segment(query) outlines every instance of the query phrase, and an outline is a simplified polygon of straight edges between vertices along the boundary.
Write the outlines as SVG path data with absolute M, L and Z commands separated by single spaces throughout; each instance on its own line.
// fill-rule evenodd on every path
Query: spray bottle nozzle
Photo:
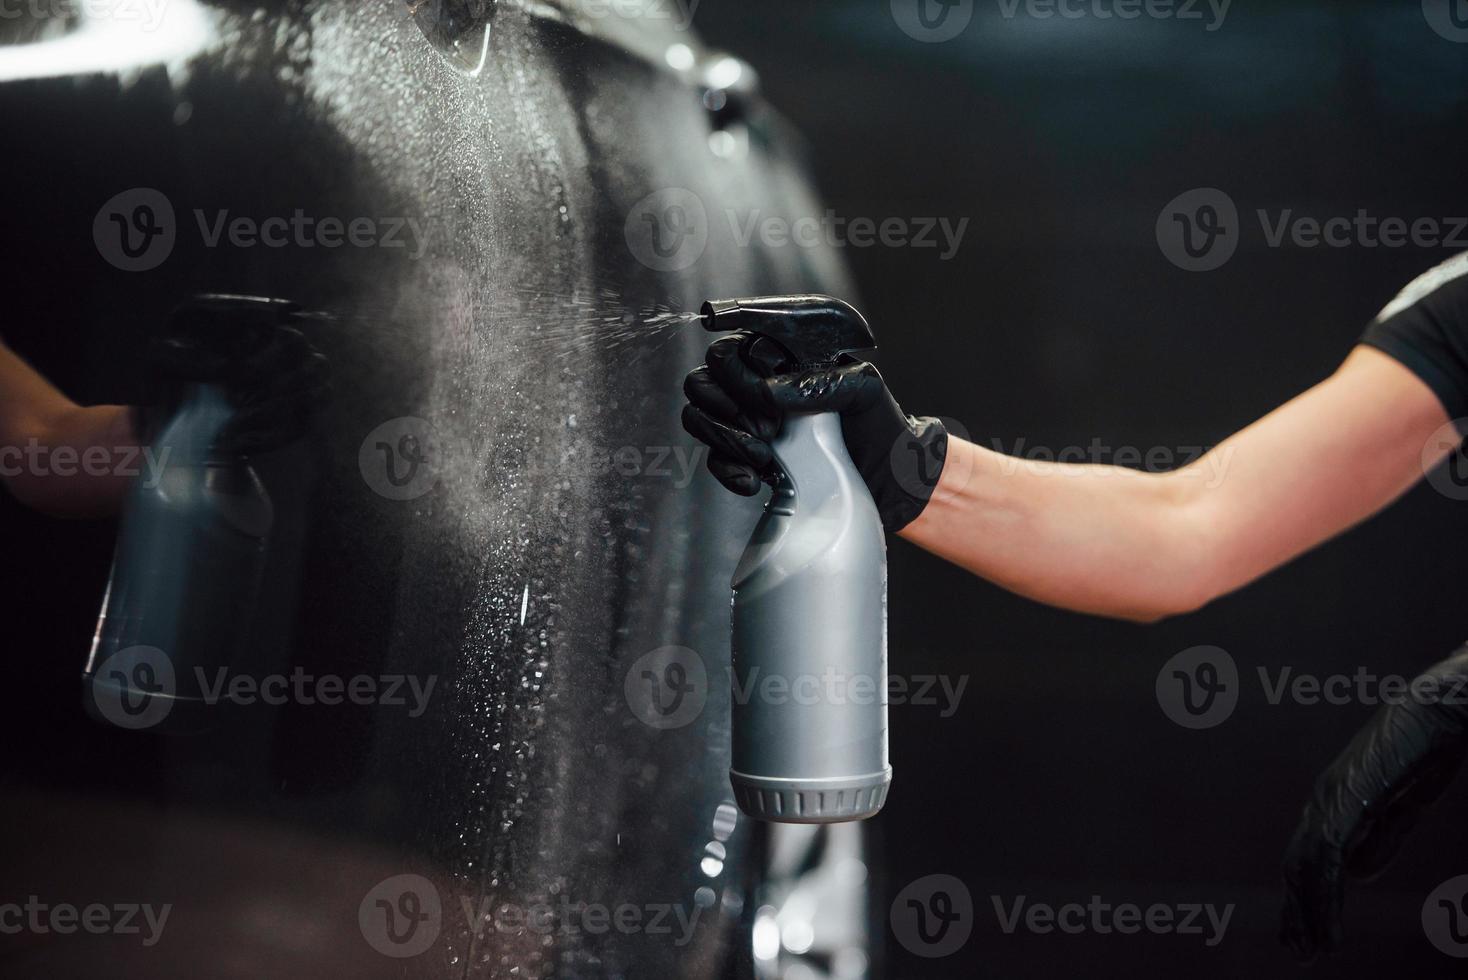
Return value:
M 795 295 L 716 300 L 705 302 L 700 310 L 704 328 L 713 332 L 741 330 L 757 334 L 777 344 L 786 352 L 796 368 L 834 364 L 842 354 L 875 348 L 876 343 L 872 330 L 860 312 L 842 300 L 822 295 Z

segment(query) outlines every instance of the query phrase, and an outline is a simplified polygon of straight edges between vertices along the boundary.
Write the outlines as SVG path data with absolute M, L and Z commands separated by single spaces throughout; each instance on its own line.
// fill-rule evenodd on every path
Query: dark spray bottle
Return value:
M 96 718 L 120 728 L 177 733 L 201 731 L 219 723 L 232 667 L 239 662 L 240 645 L 248 639 L 261 582 L 273 518 L 272 500 L 247 460 L 220 449 L 219 436 L 233 414 L 223 392 L 213 385 L 197 384 L 186 390 L 181 406 L 153 440 L 151 464 L 133 487 L 123 516 L 113 565 L 84 676 L 86 710 Z

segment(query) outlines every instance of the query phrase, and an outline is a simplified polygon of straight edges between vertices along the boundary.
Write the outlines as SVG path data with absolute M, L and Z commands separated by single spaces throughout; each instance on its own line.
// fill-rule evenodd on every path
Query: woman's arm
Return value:
M 177 306 L 149 349 L 147 369 L 155 382 L 149 405 L 176 403 L 177 390 L 192 382 L 220 386 L 235 412 L 216 442 L 230 452 L 249 457 L 277 450 L 303 436 L 330 396 L 328 363 L 300 328 L 309 322 L 297 304 L 283 299 L 198 293 Z M 117 512 L 136 478 L 158 479 L 169 455 L 166 447 L 156 455 L 140 433 L 138 411 L 122 405 L 79 407 L 0 342 L 0 479 L 21 502 L 52 515 L 71 517 L 106 516 Z
M 1233 436 L 1185 468 L 1161 475 L 1110 466 L 1034 462 L 1008 457 L 951 437 L 947 459 L 931 502 L 900 536 L 1021 595 L 1070 609 L 1142 621 L 1190 611 L 1249 582 L 1367 518 L 1396 499 L 1424 475 L 1424 446 L 1449 417 L 1438 398 L 1413 372 L 1379 350 L 1357 347 L 1333 376 Z M 1430 449 L 1435 463 L 1456 447 L 1446 443 Z
M 65 517 L 106 516 L 117 512 L 129 486 L 139 444 L 129 408 L 122 406 L 79 407 L 0 342 L 0 479 L 20 502 L 51 515 Z

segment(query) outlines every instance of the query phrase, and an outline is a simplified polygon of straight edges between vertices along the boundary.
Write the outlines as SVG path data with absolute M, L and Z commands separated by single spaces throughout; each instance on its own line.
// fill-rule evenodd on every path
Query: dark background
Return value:
M 1002 445 L 1182 447 L 1214 443 L 1330 373 L 1377 311 L 1409 280 L 1453 250 L 1266 247 L 1255 209 L 1315 216 L 1461 216 L 1468 50 L 1430 31 L 1418 3 L 1236 2 L 1216 32 L 1195 21 L 1002 18 L 996 0 L 981 0 L 964 35 L 944 43 L 917 43 L 897 29 L 886 2 L 705 1 L 695 12 L 699 32 L 755 64 L 768 96 L 807 136 L 818 184 L 838 216 L 971 218 L 960 252 L 946 263 L 928 249 L 846 249 L 882 347 L 878 361 L 908 411 L 959 418 L 977 441 Z M 1456 782 L 1383 877 L 1348 893 L 1345 950 L 1305 972 L 1276 941 L 1280 859 L 1314 776 L 1370 716 L 1372 708 L 1268 704 L 1256 669 L 1325 675 L 1367 669 L 1410 676 L 1463 641 L 1461 549 L 1468 509 L 1425 486 L 1369 524 L 1199 613 L 1145 628 L 1053 611 L 1004 593 L 899 542 L 890 553 L 892 671 L 971 676 L 960 711 L 945 721 L 930 707 L 892 709 L 893 796 L 877 822 L 886 905 L 905 883 L 936 872 L 962 877 L 977 905 L 976 934 L 955 958 L 922 961 L 889 941 L 890 977 L 1461 975 L 1462 965 L 1430 947 L 1419 922 L 1424 897 L 1443 880 L 1468 871 L 1468 786 Z M 1200 936 L 1004 935 L 989 896 L 1057 904 L 1102 901 L 1237 903 L 1224 942 L 1206 949 Z M 1185 273 L 1164 259 L 1153 233 L 1159 211 L 1183 190 L 1213 186 L 1228 192 L 1243 215 L 1244 239 L 1232 262 L 1212 273 Z M 1239 665 L 1243 696 L 1231 719 L 1210 731 L 1185 731 L 1164 717 L 1153 692 L 1158 669 L 1172 654 L 1201 643 L 1224 647 Z
M 1428 30 L 1417 3 L 1235 1 L 1219 31 L 1197 22 L 1003 19 L 988 0 L 960 39 L 923 45 L 900 33 L 884 0 L 702 0 L 693 21 L 705 38 L 753 62 L 769 97 L 804 131 L 818 182 L 838 216 L 971 219 L 958 255 L 945 263 L 933 249 L 846 249 L 883 348 L 878 359 L 908 410 L 959 418 L 975 439 L 1002 445 L 1184 447 L 1215 442 L 1332 371 L 1373 314 L 1405 283 L 1451 250 L 1266 248 L 1253 212 L 1446 218 L 1460 214 L 1468 51 Z M 888 977 L 1348 977 L 1461 975 L 1463 966 L 1430 947 L 1418 921 L 1424 897 L 1444 879 L 1468 872 L 1468 785 L 1455 783 L 1380 881 L 1351 889 L 1344 952 L 1303 972 L 1276 941 L 1279 860 L 1314 776 L 1371 714 L 1370 707 L 1268 705 L 1255 670 L 1288 666 L 1298 673 L 1414 673 L 1464 640 L 1458 562 L 1468 508 L 1423 487 L 1379 519 L 1206 611 L 1147 628 L 1056 612 L 1005 594 L 897 541 L 891 553 L 891 648 L 896 673 L 967 675 L 969 687 L 953 718 L 919 705 L 892 709 L 895 790 L 874 831 L 880 915 L 904 884 L 938 872 L 963 878 L 976 903 L 977 931 L 960 955 L 925 962 L 888 940 Z M 46 634 L 44 651 L 84 649 L 112 542 L 108 527 L 22 522 L 9 498 L 0 500 L 12 640 L 2 651 L 12 665 L 36 659 L 33 635 Z M 25 785 L 88 781 L 136 792 L 148 760 L 85 757 L 65 715 L 36 726 L 35 714 L 76 695 L 70 666 L 54 690 L 36 692 L 33 669 L 18 671 L 0 741 Z M 1208 949 L 1200 936 L 1003 934 L 989 896 L 1010 904 L 1022 894 L 1034 902 L 1236 903 L 1225 941 Z M 1187 274 L 1166 261 L 1153 238 L 1158 212 L 1180 192 L 1210 185 L 1237 201 L 1248 233 L 1236 256 L 1218 272 Z M 1163 716 L 1153 692 L 1159 667 L 1177 652 L 1203 643 L 1229 650 L 1245 680 L 1239 709 L 1218 729 L 1186 732 Z M 57 371 L 73 354 L 69 333 L 36 321 L 28 352 L 69 390 L 89 366 Z M 57 259 L 56 295 L 9 311 L 8 330 L 57 302 L 83 304 L 65 288 L 75 255 Z M 76 174 L 20 185 L 60 200 Z

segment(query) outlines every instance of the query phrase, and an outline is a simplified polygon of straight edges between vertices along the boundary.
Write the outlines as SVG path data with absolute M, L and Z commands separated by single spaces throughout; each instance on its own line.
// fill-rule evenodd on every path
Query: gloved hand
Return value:
M 706 363 L 689 374 L 683 387 L 689 402 L 682 414 L 684 429 L 711 448 L 707 468 L 728 490 L 750 497 L 778 473 L 771 445 L 786 414 L 840 413 L 846 448 L 875 501 L 884 528 L 896 532 L 916 518 L 928 503 L 941 473 L 947 449 L 947 432 L 937 419 L 904 415 L 873 364 L 850 358 L 836 367 L 796 373 L 780 373 L 786 366 L 776 346 L 755 334 L 741 332 L 718 338 L 707 350 Z
M 219 446 L 229 452 L 252 455 L 279 448 L 300 437 L 329 396 L 328 363 L 298 328 L 304 318 L 299 306 L 286 300 L 201 293 L 180 305 L 170 316 L 161 334 L 154 340 L 148 358 L 155 403 L 141 409 L 137 427 L 140 435 L 150 442 L 176 410 L 186 384 L 205 383 L 218 385 L 236 412 L 220 435 Z
M 1346 878 L 1367 879 L 1385 869 L 1422 811 L 1438 797 L 1460 767 L 1468 745 L 1468 650 L 1467 646 L 1414 679 L 1401 704 L 1383 706 L 1318 779 L 1284 859 L 1285 901 L 1282 918 L 1282 938 L 1303 961 L 1338 948 L 1342 937 L 1341 912 Z

